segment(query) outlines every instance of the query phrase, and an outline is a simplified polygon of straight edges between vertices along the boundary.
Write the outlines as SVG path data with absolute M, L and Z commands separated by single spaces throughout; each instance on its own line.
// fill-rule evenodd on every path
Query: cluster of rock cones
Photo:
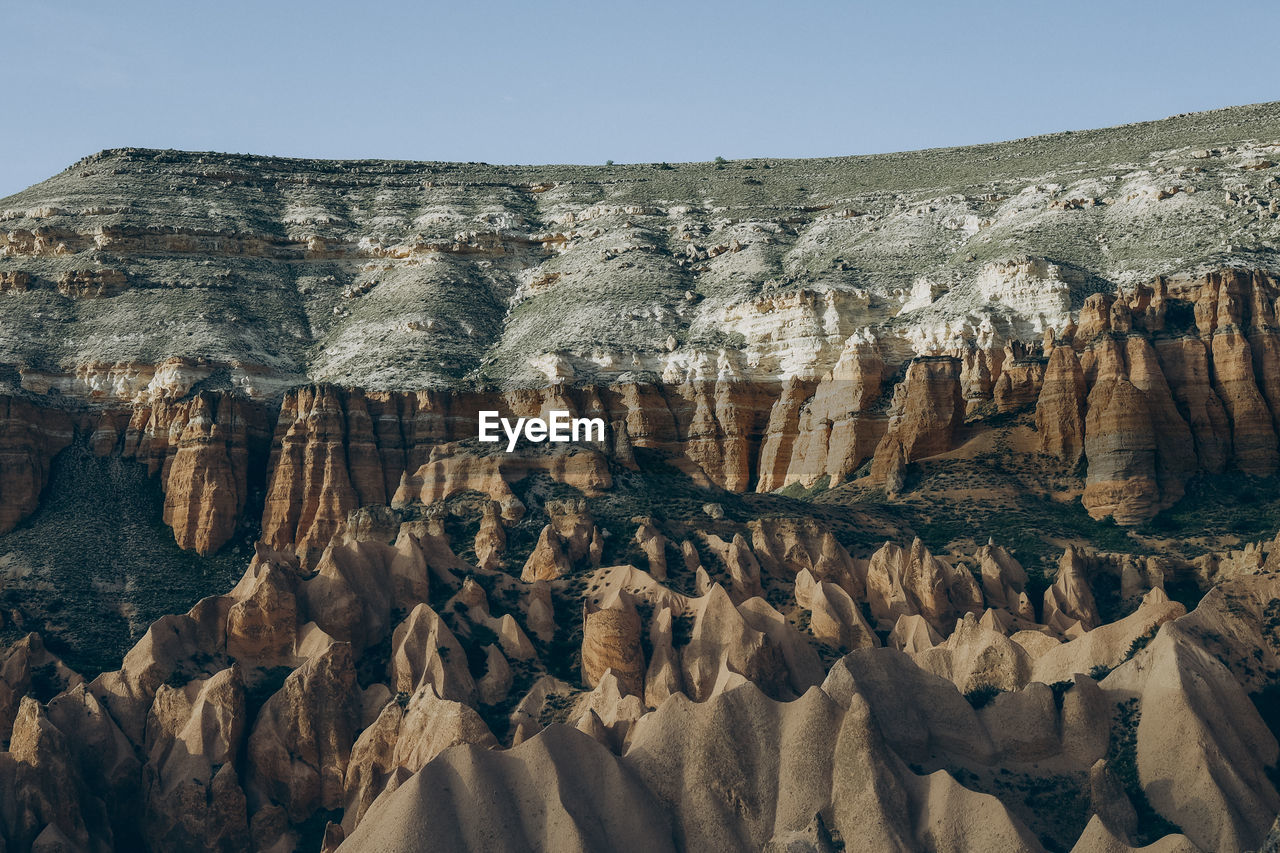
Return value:
M 1024 568 L 999 544 L 978 549 L 971 569 L 934 556 L 922 543 L 886 543 L 868 559 L 857 559 L 811 519 L 719 520 L 677 543 L 654 518 L 638 518 L 634 565 L 599 566 L 603 533 L 582 501 L 547 501 L 543 531 L 527 554 L 509 550 L 498 503 L 475 504 L 475 543 L 450 542 L 444 513 L 368 508 L 353 512 L 315 560 L 262 545 L 236 588 L 155 623 L 116 670 L 84 682 L 31 635 L 0 660 L 0 834 L 7 850 L 407 850 L 430 849 L 1106 850 L 1248 850 L 1260 846 L 1280 805 L 1273 779 L 1280 750 L 1254 701 L 1280 665 L 1280 551 L 1267 543 L 1213 562 L 1212 587 L 1192 612 L 1167 596 L 1161 562 L 1066 550 L 1053 585 L 1032 602 Z M 1120 585 L 1127 615 L 1103 625 L 1090 585 L 1108 574 Z

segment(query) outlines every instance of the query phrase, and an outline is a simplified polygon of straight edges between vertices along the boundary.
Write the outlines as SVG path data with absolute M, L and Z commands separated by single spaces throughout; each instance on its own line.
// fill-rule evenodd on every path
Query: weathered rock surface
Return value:
M 1276 542 L 1241 543 L 1269 519 L 1265 479 L 1280 469 L 1280 328 L 1273 242 L 1280 107 L 1259 106 L 985 148 L 849 160 L 591 168 L 304 161 L 127 150 L 102 153 L 0 206 L 0 643 L 0 847 L 5 850 L 531 848 L 1244 850 L 1266 845 L 1279 805 L 1269 707 L 1279 666 Z M 64 587 L 39 574 L 30 539 L 79 517 L 106 550 L 159 556 Z M 84 682 L 66 666 L 85 599 L 120 587 L 119 629 L 138 639 L 119 667 Z M 605 434 L 517 449 L 476 440 L 481 411 L 529 419 L 556 411 L 603 421 Z M 240 582 L 202 591 L 161 618 L 135 580 L 245 555 L 261 537 Z M 1204 503 L 1223 473 L 1249 486 L 1258 513 L 1205 511 L 1203 530 L 1175 530 L 1182 508 L 1143 525 L 1187 492 Z M 95 503 L 48 486 L 91 474 L 150 516 L 106 519 Z M 190 553 L 130 549 L 161 521 Z M 1093 517 L 1137 528 L 1117 537 L 1066 511 L 1078 499 Z M 1044 551 L 1026 538 L 1067 549 L 1046 591 Z M 1009 524 L 953 523 L 966 502 Z M 48 603 L 41 623 L 22 610 L 22 595 Z

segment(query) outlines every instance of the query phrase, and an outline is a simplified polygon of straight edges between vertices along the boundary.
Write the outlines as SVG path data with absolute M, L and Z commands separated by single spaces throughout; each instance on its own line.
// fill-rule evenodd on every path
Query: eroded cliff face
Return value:
M 1033 412 L 1038 450 L 1083 473 L 1081 501 L 1095 518 L 1112 517 L 1122 525 L 1145 521 L 1177 501 L 1191 475 L 1229 470 L 1269 477 L 1279 466 L 1280 336 L 1274 314 L 1280 286 L 1270 273 L 1234 269 L 1156 282 L 1118 295 L 1094 294 L 1062 332 L 1041 342 L 986 348 L 972 345 L 945 355 L 915 357 L 896 364 L 882 354 L 883 345 L 854 336 L 830 372 L 816 380 L 761 381 L 730 377 L 703 381 L 554 386 L 500 391 L 378 391 L 323 385 L 291 389 L 278 401 L 224 391 L 107 401 L 90 407 L 62 399 L 58 408 L 30 394 L 9 398 L 1 432 L 8 447 L 0 516 L 9 530 L 37 507 L 51 459 L 79 435 L 99 455 L 117 454 L 144 462 L 165 493 L 164 518 L 181 546 L 204 554 L 218 550 L 244 521 L 250 491 L 266 489 L 261 518 L 262 542 L 304 553 L 320 550 L 352 509 L 398 501 L 434 502 L 465 491 L 479 491 L 503 503 L 506 515 L 520 512 L 508 484 L 536 470 L 588 492 L 609 488 L 611 466 L 634 469 L 636 449 L 653 451 L 710 489 L 769 492 L 795 484 L 835 486 L 869 474 L 871 484 L 890 485 L 910 463 L 952 452 L 984 432 L 992 416 Z M 605 441 L 566 452 L 525 448 L 515 455 L 477 442 L 479 411 L 496 410 L 506 417 L 545 417 L 552 409 L 606 421 Z
M 0 502 L 0 530 L 19 522 L 37 502 L 48 461 L 71 433 L 104 450 L 124 422 L 166 456 L 146 459 L 166 491 L 165 517 L 182 546 L 209 553 L 225 543 L 259 487 L 266 490 L 262 537 L 278 547 L 320 548 L 350 508 L 388 501 L 435 456 L 434 477 L 490 478 L 492 463 L 463 463 L 451 445 L 474 437 L 474 413 L 487 406 L 518 415 L 559 407 L 608 420 L 607 459 L 628 467 L 637 448 L 667 455 L 686 474 L 734 492 L 838 485 L 867 473 L 896 494 L 915 464 L 966 443 L 990 416 L 1034 410 L 1042 449 L 1071 469 L 1084 460 L 1083 502 L 1092 514 L 1133 524 L 1172 504 L 1190 472 L 1236 470 L 1266 476 L 1280 465 L 1272 241 L 1280 110 L 1262 105 L 1126 127 L 960 150 L 884 157 L 605 169 L 291 160 L 127 149 L 100 153 L 0 204 L 0 359 L 5 387 L 20 409 L 3 429 L 12 450 Z

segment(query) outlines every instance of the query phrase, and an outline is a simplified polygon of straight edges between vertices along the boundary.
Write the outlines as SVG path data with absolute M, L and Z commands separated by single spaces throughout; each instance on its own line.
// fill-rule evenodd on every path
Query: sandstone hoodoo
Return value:
M 872 157 L 593 167 L 305 160 L 122 148 L 93 155 L 0 205 L 0 850 L 580 849 L 1243 851 L 1276 847 L 1280 593 L 1280 105 L 1266 104 L 1018 142 Z

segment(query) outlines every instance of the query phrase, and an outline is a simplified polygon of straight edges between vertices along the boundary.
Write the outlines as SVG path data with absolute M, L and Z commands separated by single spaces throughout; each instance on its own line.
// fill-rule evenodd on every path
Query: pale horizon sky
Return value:
M 306 157 L 484 161 L 494 163 L 682 162 L 715 158 L 837 156 L 970 144 L 1162 118 L 1173 114 L 1280 99 L 1280 80 L 1270 68 L 1271 38 L 1280 23 L 1280 3 L 1240 2 L 1211 7 L 1187 2 L 1001 2 L 967 3 L 764 2 L 518 3 L 311 2 L 227 0 L 219 4 L 64 0 L 56 5 L 0 0 L 0 42 L 5 60 L 4 132 L 0 133 L 0 198 L 54 175 L 85 155 L 115 147 L 177 148 Z

